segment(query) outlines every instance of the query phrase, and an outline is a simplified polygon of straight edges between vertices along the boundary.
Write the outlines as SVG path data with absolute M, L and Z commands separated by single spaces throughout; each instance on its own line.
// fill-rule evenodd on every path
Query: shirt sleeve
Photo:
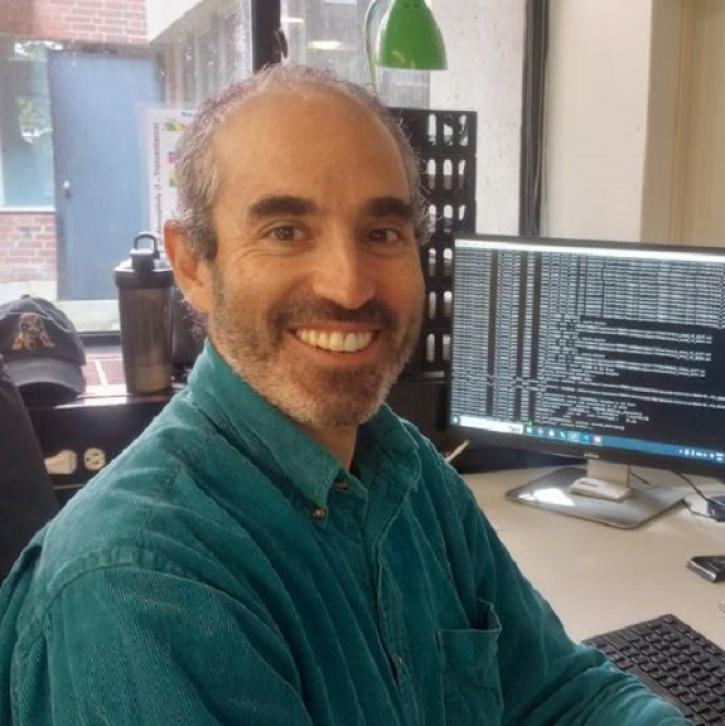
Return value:
M 586 724 L 590 726 L 678 726 L 689 723 L 673 706 L 655 695 L 635 678 L 616 669 L 598 650 L 573 643 L 550 606 L 525 578 L 479 508 L 472 494 L 454 471 L 448 468 L 449 476 L 457 479 L 456 487 L 459 493 L 475 598 L 490 603 L 502 625 L 498 641 L 499 664 L 504 706 L 504 724 Z
M 13 672 L 14 722 L 26 726 L 42 724 L 111 724 L 115 726 L 243 724 L 250 726 L 312 726 L 300 695 L 297 669 L 276 628 L 224 593 L 199 582 L 170 573 L 116 566 L 87 572 L 65 586 L 48 611 L 42 635 L 18 655 Z

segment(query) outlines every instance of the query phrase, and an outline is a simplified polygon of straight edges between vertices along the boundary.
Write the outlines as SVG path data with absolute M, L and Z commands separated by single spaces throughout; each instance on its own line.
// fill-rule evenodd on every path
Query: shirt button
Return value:
M 316 507 L 312 509 L 311 515 L 313 519 L 320 520 L 324 519 L 327 515 L 327 510 L 322 507 Z
M 340 492 L 347 491 L 351 488 L 349 484 L 345 479 L 339 479 L 334 484 L 335 489 Z

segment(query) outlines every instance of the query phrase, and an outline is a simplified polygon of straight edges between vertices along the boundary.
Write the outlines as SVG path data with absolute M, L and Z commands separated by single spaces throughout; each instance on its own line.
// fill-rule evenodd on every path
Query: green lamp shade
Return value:
M 377 64 L 384 67 L 424 70 L 443 70 L 447 68 L 447 60 L 444 42 L 439 28 L 430 10 L 424 0 L 395 0 L 388 13 L 381 23 L 378 46 Z

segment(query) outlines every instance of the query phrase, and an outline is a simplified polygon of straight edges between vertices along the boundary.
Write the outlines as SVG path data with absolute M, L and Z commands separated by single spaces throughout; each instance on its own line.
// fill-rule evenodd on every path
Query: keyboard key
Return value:
M 624 647 L 628 647 L 628 641 L 619 634 L 616 633 L 607 638 L 607 641 L 618 650 L 622 650 Z

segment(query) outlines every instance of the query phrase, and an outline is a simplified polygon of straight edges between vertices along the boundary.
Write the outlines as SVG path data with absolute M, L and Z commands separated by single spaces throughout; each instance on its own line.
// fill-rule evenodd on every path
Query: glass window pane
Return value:
M 370 85 L 370 80 L 363 31 L 369 0 L 281 0 L 281 14 L 282 28 L 288 40 L 290 62 L 331 70 L 343 78 L 362 85 Z M 380 95 L 389 105 L 414 108 L 429 108 L 429 73 L 377 69 L 377 81 Z M 387 3 L 381 3 L 381 11 L 372 26 L 374 39 Z
M 54 301 L 69 314 L 79 330 L 118 330 L 118 317 L 113 268 L 127 256 L 134 236 L 145 229 L 160 231 L 160 220 L 173 206 L 173 144 L 187 119 L 201 100 L 227 83 L 251 74 L 251 0 L 119 0 L 113 3 L 35 3 L 32 13 L 21 11 L 25 3 L 0 3 L 0 289 L 0 303 L 28 293 Z M 154 185 L 164 181 L 163 194 Z
M 3 101 L 0 105 L 0 161 L 2 172 L 0 183 L 0 207 L 44 207 L 53 205 L 52 145 L 50 113 L 46 72 L 46 56 L 47 44 L 42 42 L 5 40 L 0 39 L 0 87 Z

